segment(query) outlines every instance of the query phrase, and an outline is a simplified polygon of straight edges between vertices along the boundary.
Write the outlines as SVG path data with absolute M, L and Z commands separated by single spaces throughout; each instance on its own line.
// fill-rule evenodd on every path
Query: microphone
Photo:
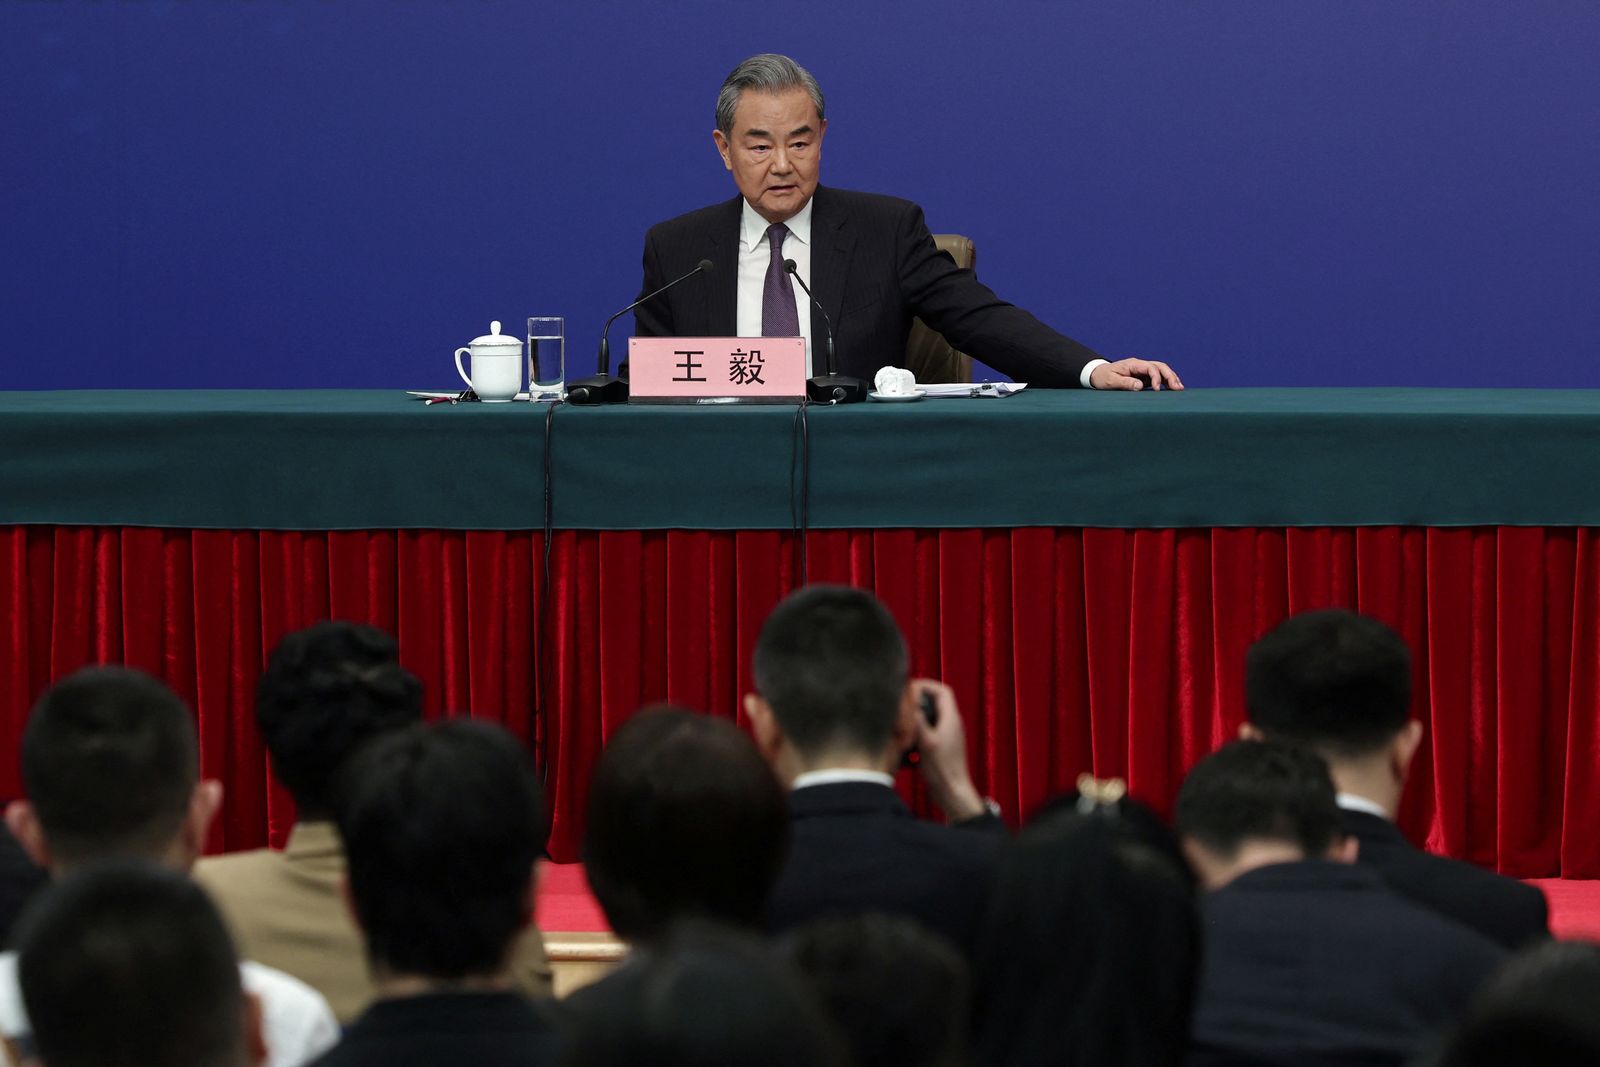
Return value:
M 628 391 L 627 382 L 611 376 L 609 372 L 610 353 L 608 337 L 610 327 L 617 318 L 693 276 L 713 271 L 713 262 L 703 258 L 693 269 L 654 291 L 641 297 L 609 317 L 605 323 L 598 349 L 597 374 L 569 384 L 566 401 L 575 404 L 615 403 L 627 400 Z
M 865 385 L 861 380 L 837 374 L 834 331 L 829 317 L 823 307 L 798 273 L 796 262 L 792 259 L 784 259 L 784 268 L 801 287 L 814 306 L 822 315 L 827 331 L 825 374 L 813 377 L 807 381 L 807 393 L 812 401 L 820 403 L 849 403 L 863 401 L 865 394 Z

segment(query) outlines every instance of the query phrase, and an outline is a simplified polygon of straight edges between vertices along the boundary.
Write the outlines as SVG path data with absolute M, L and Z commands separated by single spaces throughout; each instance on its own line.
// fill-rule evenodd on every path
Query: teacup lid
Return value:
M 495 319 L 491 324 L 491 333 L 477 337 L 470 344 L 475 347 L 496 346 L 516 346 L 520 348 L 522 342 L 520 338 L 514 336 L 500 334 L 501 322 Z

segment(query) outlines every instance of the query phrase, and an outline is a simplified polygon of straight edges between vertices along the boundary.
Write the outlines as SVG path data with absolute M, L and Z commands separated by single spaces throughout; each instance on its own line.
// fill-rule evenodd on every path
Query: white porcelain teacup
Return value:
M 517 337 L 500 334 L 500 321 L 492 321 L 490 334 L 475 338 L 468 347 L 458 348 L 455 353 L 456 368 L 461 377 L 482 402 L 491 403 L 512 401 L 522 389 L 525 366 L 522 341 Z M 471 358 L 472 375 L 463 366 L 463 355 Z

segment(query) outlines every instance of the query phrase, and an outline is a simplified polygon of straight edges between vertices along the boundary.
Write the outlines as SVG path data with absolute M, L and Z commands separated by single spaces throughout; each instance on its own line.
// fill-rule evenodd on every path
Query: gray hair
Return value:
M 805 69 L 788 57 L 776 54 L 760 54 L 745 59 L 727 76 L 718 94 L 716 106 L 716 125 L 725 137 L 732 137 L 734 114 L 741 94 L 745 89 L 773 93 L 801 87 L 809 94 L 820 119 L 825 117 L 824 98 L 816 79 Z

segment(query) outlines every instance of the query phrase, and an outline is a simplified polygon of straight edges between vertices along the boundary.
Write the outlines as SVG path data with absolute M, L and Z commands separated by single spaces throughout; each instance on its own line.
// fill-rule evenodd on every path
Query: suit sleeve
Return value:
M 635 336 L 650 337 L 677 336 L 672 319 L 671 301 L 658 299 L 647 302 L 634 310 Z M 657 247 L 657 232 L 654 228 L 647 233 L 643 257 L 643 281 L 636 299 L 656 290 L 663 284 Z
M 954 347 L 1022 382 L 1051 387 L 1079 387 L 1082 369 L 1090 361 L 1101 357 L 1088 347 L 1052 329 L 1027 312 L 999 298 L 992 290 L 978 282 L 972 271 L 960 269 L 935 244 L 920 208 L 909 203 L 900 221 L 897 239 L 902 298 L 908 308 L 944 336 Z

